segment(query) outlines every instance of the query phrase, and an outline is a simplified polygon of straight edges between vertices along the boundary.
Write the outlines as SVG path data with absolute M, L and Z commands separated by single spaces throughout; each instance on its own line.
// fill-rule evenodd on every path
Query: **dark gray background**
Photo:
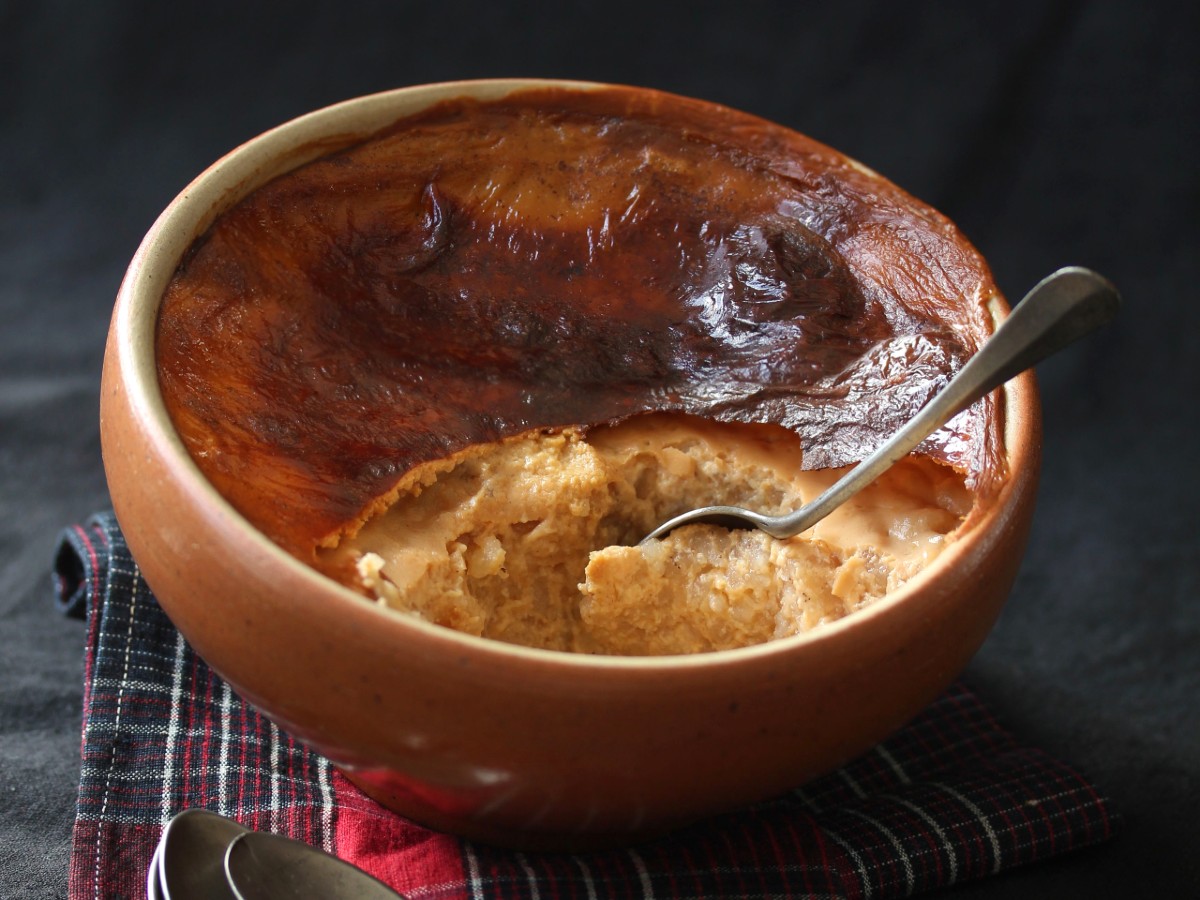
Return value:
M 650 3 L 306 3 L 254 7 L 178 2 L 29 4 L 0 0 L 0 881 L 4 897 L 64 895 L 78 758 L 83 627 L 57 617 L 47 575 L 56 530 L 107 504 L 97 428 L 98 382 L 111 303 L 124 267 L 157 212 L 200 170 L 232 146 L 298 113 L 369 91 L 443 79 L 505 75 L 564 76 L 647 85 L 718 101 L 784 122 L 862 160 L 954 218 L 989 258 L 1001 287 L 1015 300 L 1042 275 L 1068 262 L 1094 266 L 1120 285 L 1128 301 L 1119 325 L 1041 367 L 1046 426 L 1043 484 L 1031 547 L 1006 612 L 968 674 L 980 693 L 1015 731 L 1090 772 L 1126 815 L 1125 831 L 1108 845 L 951 892 L 963 897 L 1200 896 L 1200 831 L 1194 823 L 1200 784 L 1197 417 L 1199 351 L 1195 256 L 1198 235 L 1197 56 L 1200 38 L 1195 5 L 1134 2 L 891 3 L 695 2 L 676 8 Z

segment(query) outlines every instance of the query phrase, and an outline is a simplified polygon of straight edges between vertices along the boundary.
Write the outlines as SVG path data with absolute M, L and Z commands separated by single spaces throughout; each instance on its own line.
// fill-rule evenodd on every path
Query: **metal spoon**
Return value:
M 303 897 L 322 898 L 344 897 L 359 900 L 404 900 L 401 895 L 355 866 L 307 844 L 274 834 L 252 831 L 241 834 L 230 843 L 224 855 L 225 877 L 237 900 L 278 900 Z
M 224 855 L 230 842 L 247 831 L 245 827 L 227 818 L 201 808 L 190 808 L 174 816 L 164 830 L 156 855 L 159 883 L 159 895 L 166 900 L 191 900 L 196 897 L 208 900 L 237 900 L 227 881 L 223 866 Z
M 777 538 L 788 538 L 810 528 L 875 479 L 958 413 L 1013 377 L 1112 320 L 1121 304 L 1119 294 L 1111 283 L 1093 271 L 1079 267 L 1066 267 L 1041 280 L 1027 295 L 951 381 L 898 432 L 812 502 L 789 514 L 771 516 L 736 506 L 708 506 L 680 514 L 654 529 L 643 541 L 661 538 L 682 525 L 704 522 L 736 528 L 758 528 Z

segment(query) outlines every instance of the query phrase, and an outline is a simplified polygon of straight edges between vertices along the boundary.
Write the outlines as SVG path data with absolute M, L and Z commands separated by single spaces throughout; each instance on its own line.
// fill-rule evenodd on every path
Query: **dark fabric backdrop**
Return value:
M 653 86 L 733 105 L 795 127 L 862 160 L 954 218 L 991 261 L 999 284 L 1013 299 L 1056 266 L 1075 262 L 1099 268 L 1121 287 L 1128 302 L 1118 326 L 1040 367 L 1046 420 L 1044 480 L 1029 554 L 1002 620 L 969 669 L 971 683 L 1014 730 L 1083 768 L 1110 792 L 1127 821 L 1115 842 L 955 892 L 965 897 L 1199 896 L 1200 832 L 1193 823 L 1200 792 L 1200 633 L 1197 448 L 1198 322 L 1195 264 L 1199 212 L 1196 5 L 1130 0 L 985 3 L 611 2 L 590 4 L 506 2 L 236 4 L 179 2 L 0 2 L 0 896 L 62 896 L 79 761 L 82 625 L 59 617 L 51 602 L 48 572 L 56 530 L 107 504 L 98 437 L 98 382 L 108 316 L 122 271 L 157 212 L 204 166 L 241 141 L 296 114 L 355 95 L 418 82 L 503 75 L 564 76 Z

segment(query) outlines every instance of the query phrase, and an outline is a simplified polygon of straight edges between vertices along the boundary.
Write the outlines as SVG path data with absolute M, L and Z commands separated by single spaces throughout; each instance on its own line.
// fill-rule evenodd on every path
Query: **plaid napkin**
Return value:
M 959 883 L 1107 839 L 1119 824 L 1108 800 L 1073 769 L 1013 739 L 962 683 L 954 686 L 904 729 L 848 766 L 781 797 L 629 849 L 572 855 L 510 852 L 430 831 L 380 807 L 345 780 L 335 768 L 243 703 L 193 652 L 162 611 L 139 573 L 111 513 L 65 531 L 55 560 L 57 596 L 64 611 L 87 620 L 81 779 L 70 869 L 70 898 L 144 897 L 144 873 L 165 822 L 182 808 L 200 806 L 231 817 L 250 827 L 296 837 L 349 860 L 412 898 L 569 897 L 640 897 L 673 898 L 749 897 L 892 898 Z

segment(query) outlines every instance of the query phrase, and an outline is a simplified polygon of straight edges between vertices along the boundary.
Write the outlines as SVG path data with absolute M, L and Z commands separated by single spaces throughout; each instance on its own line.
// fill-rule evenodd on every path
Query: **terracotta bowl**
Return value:
M 167 613 L 196 650 L 241 696 L 338 765 L 353 782 L 386 806 L 429 826 L 486 841 L 532 848 L 582 847 L 634 840 L 780 793 L 865 751 L 919 711 L 960 673 L 991 627 L 1013 582 L 1031 518 L 1039 461 L 1040 413 L 1033 373 L 1023 374 L 1005 389 L 1006 444 L 1011 478 L 982 521 L 908 585 L 875 605 L 816 632 L 745 649 L 684 657 L 606 658 L 528 649 L 467 636 L 378 608 L 294 559 L 260 534 L 206 482 L 171 426 L 158 389 L 154 355 L 155 320 L 162 291 L 187 248 L 218 214 L 267 180 L 437 101 L 454 95 L 497 96 L 531 82 L 489 81 L 415 87 L 352 100 L 294 120 L 239 147 L 202 174 L 161 215 L 136 253 L 119 293 L 106 352 L 101 417 L 104 459 L 115 509 L 141 570 Z

